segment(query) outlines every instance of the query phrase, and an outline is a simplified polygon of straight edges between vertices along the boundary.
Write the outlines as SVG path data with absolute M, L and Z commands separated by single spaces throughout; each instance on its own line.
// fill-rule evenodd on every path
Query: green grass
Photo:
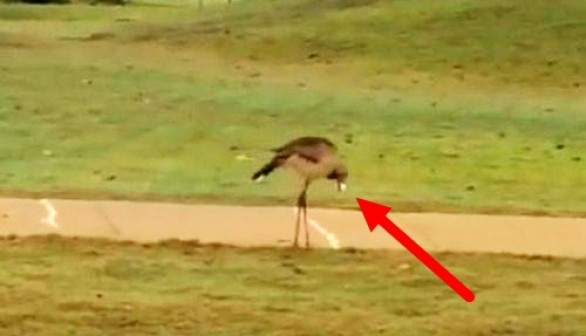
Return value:
M 175 242 L 147 245 L 45 237 L 0 240 L 0 332 L 4 335 L 28 334 L 57 336 L 62 335 L 281 335 L 449 335 L 476 336 L 495 335 L 572 336 L 585 335 L 586 309 L 582 297 L 585 290 L 586 262 L 578 260 L 498 255 L 472 255 L 437 254 L 437 258 L 476 293 L 476 300 L 472 303 L 465 302 L 407 253 L 380 251 L 295 251 L 288 249 L 243 249 Z
M 440 2 L 427 0 L 407 1 L 315 1 L 311 0 L 293 1 L 282 0 L 263 5 L 249 0 L 229 14 L 223 12 L 186 25 L 171 23 L 161 24 L 160 30 L 139 36 L 176 42 L 192 42 L 207 43 L 229 55 L 251 56 L 264 61 L 300 63 L 307 62 L 307 55 L 315 54 L 315 62 L 350 60 L 367 63 L 376 71 L 388 74 L 406 68 L 424 72 L 434 76 L 463 78 L 470 77 L 486 78 L 503 83 L 520 83 L 532 86 L 549 85 L 567 88 L 584 83 L 584 55 L 586 51 L 586 5 L 581 1 L 569 0 L 558 6 L 547 0 L 532 1 L 524 0 L 515 2 L 496 0 L 479 2 L 474 0 L 449 0 Z
M 157 6 L 143 4 L 119 8 L 72 6 L 0 6 L 0 192 L 12 195 L 165 199 L 231 203 L 290 203 L 296 188 L 282 172 L 260 185 L 250 185 L 249 177 L 270 155 L 269 149 L 297 135 L 324 135 L 337 142 L 350 168 L 350 194 L 334 194 L 334 186 L 321 182 L 311 193 L 309 202 L 326 206 L 355 206 L 354 195 L 392 204 L 396 211 L 447 211 L 586 215 L 586 178 L 586 116 L 583 112 L 583 71 L 586 67 L 585 6 L 579 1 L 564 1 L 564 7 L 547 1 L 371 1 L 275 1 L 268 3 L 251 0 L 234 3 L 232 7 L 212 6 L 198 13 L 192 5 Z

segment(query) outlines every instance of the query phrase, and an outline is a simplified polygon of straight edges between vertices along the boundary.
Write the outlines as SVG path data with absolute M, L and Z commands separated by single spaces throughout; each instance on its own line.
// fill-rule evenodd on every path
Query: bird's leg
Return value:
M 306 181 L 302 190 L 298 198 L 297 205 L 297 213 L 296 220 L 295 235 L 293 247 L 298 247 L 298 242 L 300 226 L 301 213 L 304 213 L 306 233 L 306 246 L 307 244 L 307 233 L 306 210 L 306 193 L 309 183 L 310 182 Z
M 309 185 L 309 181 L 306 181 L 304 190 L 303 195 L 302 204 L 305 233 L 305 238 L 306 248 L 310 248 L 310 243 L 308 226 L 307 215 L 307 189 Z
M 297 210 L 295 228 L 295 233 L 293 247 L 298 247 L 298 241 L 300 225 L 300 220 L 302 205 L 303 200 L 305 192 L 305 190 L 303 190 L 299 196 L 297 202 Z

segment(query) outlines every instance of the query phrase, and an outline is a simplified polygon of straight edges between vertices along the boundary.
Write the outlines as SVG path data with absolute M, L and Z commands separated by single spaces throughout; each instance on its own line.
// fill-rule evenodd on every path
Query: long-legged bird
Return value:
M 259 182 L 276 169 L 280 167 L 290 169 L 296 172 L 302 177 L 304 181 L 302 190 L 297 199 L 297 213 L 295 225 L 295 233 L 293 246 L 298 248 L 298 242 L 300 226 L 300 218 L 302 212 L 305 230 L 305 244 L 308 249 L 310 245 L 307 221 L 307 190 L 309 186 L 314 180 L 322 178 L 337 181 L 338 191 L 345 191 L 347 187 L 346 182 L 348 175 L 348 170 L 337 154 L 337 148 L 330 140 L 320 137 L 300 137 L 289 142 L 280 147 L 271 150 L 275 153 L 272 159 L 256 172 L 252 175 L 252 180 Z

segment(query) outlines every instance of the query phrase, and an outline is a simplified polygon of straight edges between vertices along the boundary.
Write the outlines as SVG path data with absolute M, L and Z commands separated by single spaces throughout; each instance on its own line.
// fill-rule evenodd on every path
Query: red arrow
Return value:
M 461 282 L 428 253 L 399 228 L 399 227 L 385 216 L 391 211 L 391 207 L 386 206 L 372 202 L 363 199 L 357 198 L 358 203 L 364 216 L 369 228 L 371 232 L 379 225 L 381 226 L 409 251 L 467 302 L 472 302 L 475 298 L 475 294 Z

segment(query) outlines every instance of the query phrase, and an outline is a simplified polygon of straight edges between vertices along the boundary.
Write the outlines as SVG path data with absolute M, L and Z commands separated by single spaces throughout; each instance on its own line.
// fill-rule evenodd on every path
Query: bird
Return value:
M 305 247 L 309 249 L 310 243 L 307 222 L 307 191 L 311 183 L 318 179 L 336 180 L 338 192 L 342 192 L 347 190 L 348 169 L 339 156 L 337 148 L 329 139 L 323 137 L 313 136 L 305 136 L 296 138 L 279 147 L 273 148 L 274 155 L 270 161 L 264 165 L 252 175 L 252 180 L 259 183 L 276 169 L 283 168 L 291 170 L 297 173 L 303 180 L 303 187 L 297 199 L 297 212 L 295 224 L 295 233 L 293 243 L 293 247 L 298 248 L 301 212 L 303 217 L 305 232 Z

